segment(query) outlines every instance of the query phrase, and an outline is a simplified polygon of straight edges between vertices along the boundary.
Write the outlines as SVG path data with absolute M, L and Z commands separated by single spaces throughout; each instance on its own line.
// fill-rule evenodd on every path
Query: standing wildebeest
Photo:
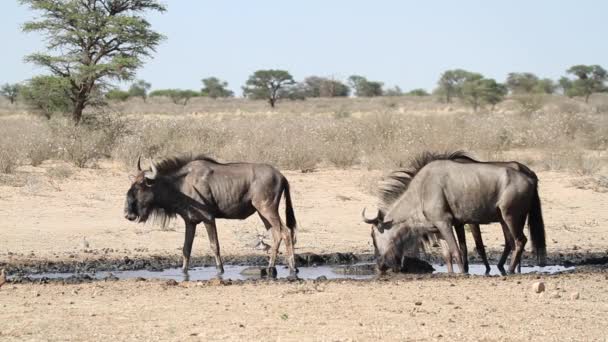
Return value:
M 534 180 L 538 186 L 538 177 L 532 170 L 525 165 L 515 161 L 491 161 L 483 162 L 472 158 L 462 151 L 453 152 L 448 158 L 442 158 L 452 160 L 463 163 L 478 163 L 509 167 L 523 173 Z M 486 274 L 489 274 L 491 269 L 488 262 L 479 225 L 480 224 L 468 224 L 475 242 L 476 248 L 486 268 Z M 503 266 L 509 253 L 514 249 L 514 239 L 510 232 L 502 225 L 505 242 L 505 246 L 498 265 L 499 270 L 503 275 L 506 273 Z M 466 272 L 468 272 L 468 262 L 466 240 L 464 229 L 464 225 L 458 223 L 455 228 L 465 265 L 464 266 Z M 538 259 L 540 265 L 543 265 L 545 256 L 540 256 Z M 539 224 L 544 225 L 543 219 L 541 214 Z M 445 262 L 451 263 L 451 258 Z M 518 266 L 520 268 L 521 262 Z
M 429 154 L 425 154 L 420 157 L 415 170 L 406 172 L 402 182 L 407 182 L 406 189 L 388 186 L 380 191 L 385 204 L 389 204 L 385 209 L 381 208 L 375 218 L 363 220 L 373 225 L 372 238 L 378 254 L 378 265 L 381 272 L 392 266 L 393 270 L 400 268 L 404 250 L 416 248 L 421 239 L 433 234 L 439 234 L 448 244 L 448 257 L 456 259 L 462 272 L 466 271 L 460 250 L 457 246 L 451 226 L 459 226 L 470 223 L 481 224 L 500 222 L 504 231 L 509 231 L 515 242 L 515 250 L 509 270 L 513 272 L 519 263 L 526 240 L 523 231 L 527 215 L 533 245 L 540 262 L 544 264 L 545 248 L 545 237 L 536 179 L 517 171 L 510 167 L 485 163 L 464 163 L 451 160 L 436 160 Z M 448 263 L 448 271 L 452 271 L 451 263 Z
M 291 278 L 296 276 L 294 249 L 296 226 L 296 221 L 292 205 L 288 181 L 280 172 L 270 165 L 249 163 L 220 163 L 203 155 L 194 157 L 188 156 L 165 159 L 157 164 L 151 163 L 150 170 L 142 171 L 139 159 L 137 165 L 138 173 L 127 193 L 125 208 L 125 217 L 131 221 L 145 222 L 151 214 L 160 218 L 163 224 L 170 218 L 178 215 L 182 217 L 185 223 L 185 240 L 183 248 L 183 271 L 187 273 L 196 226 L 202 222 L 205 226 L 209 237 L 211 248 L 214 253 L 218 272 L 223 273 L 223 267 L 215 222 L 215 218 L 236 219 L 245 219 L 257 211 L 266 228 L 272 230 L 273 242 L 269 263 L 269 274 L 276 274 L 275 265 L 281 239 L 285 240 Z M 281 198 L 284 193 L 286 208 L 286 226 L 282 222 L 278 211 Z

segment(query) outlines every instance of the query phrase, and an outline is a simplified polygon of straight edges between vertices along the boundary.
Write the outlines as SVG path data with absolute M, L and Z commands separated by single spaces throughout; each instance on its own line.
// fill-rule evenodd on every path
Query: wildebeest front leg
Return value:
M 437 222 L 435 225 L 440 232 L 443 238 L 446 242 L 451 255 L 455 258 L 459 266 L 461 273 L 465 273 L 464 266 L 461 254 L 454 235 L 451 223 L 445 222 Z
M 464 225 L 460 224 L 458 224 L 454 226 L 456 231 L 457 238 L 459 243 L 461 254 L 462 260 L 463 258 L 464 268 L 464 273 L 468 273 L 469 269 L 468 258 L 468 254 L 466 242 L 466 238 L 465 234 Z
M 186 222 L 185 231 L 185 239 L 183 249 L 183 268 L 182 266 L 183 273 L 188 273 L 188 268 L 189 268 L 191 252 L 196 229 L 196 224 Z
M 219 274 L 223 274 L 224 272 L 223 264 L 221 259 L 219 241 L 217 234 L 217 229 L 215 224 L 215 220 L 208 222 L 204 222 L 208 236 L 210 244 L 211 250 L 213 251 L 216 263 L 216 267 Z
M 486 269 L 485 275 L 490 274 L 491 269 L 489 264 L 483 243 L 483 239 L 482 238 L 479 224 L 470 224 L 471 232 L 475 242 L 476 249 L 484 264 Z

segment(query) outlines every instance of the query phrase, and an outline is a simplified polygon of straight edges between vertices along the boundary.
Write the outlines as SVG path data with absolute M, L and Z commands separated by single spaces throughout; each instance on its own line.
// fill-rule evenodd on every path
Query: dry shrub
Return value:
M 594 174 L 606 162 L 588 155 L 590 150 L 602 150 L 608 146 L 608 116 L 598 114 L 563 99 L 553 100 L 541 110 L 527 117 L 508 111 L 498 111 L 492 114 L 476 114 L 459 110 L 448 113 L 443 105 L 427 100 L 395 98 L 396 108 L 387 108 L 382 99 L 318 99 L 308 105 L 300 102 L 289 105 L 290 110 L 303 109 L 298 114 L 280 109 L 266 113 L 264 103 L 235 100 L 204 102 L 220 114 L 175 115 L 130 115 L 121 120 L 118 114 L 89 115 L 79 127 L 63 120 L 40 121 L 27 118 L 0 118 L 0 138 L 4 163 L 12 170 L 21 163 L 30 162 L 35 165 L 48 158 L 61 158 L 83 168 L 100 158 L 113 158 L 132 168 L 139 156 L 157 158 L 186 153 L 205 153 L 224 161 L 248 161 L 269 163 L 284 169 L 307 170 L 326 165 L 342 168 L 361 166 L 371 169 L 392 169 L 405 166 L 413 155 L 425 150 L 437 151 L 462 150 L 470 151 L 482 159 L 500 160 L 507 157 L 504 151 L 534 150 L 546 168 L 556 170 L 574 170 L 586 174 Z M 239 104 L 256 113 L 225 115 L 228 110 L 240 111 Z M 562 112 L 546 109 L 571 106 Z M 336 115 L 335 112 L 356 113 L 352 115 Z M 423 113 L 413 114 L 413 110 L 427 110 Z
M 18 157 L 19 153 L 17 149 L 14 144 L 4 142 L 1 143 L 2 148 L 0 148 L 0 173 L 8 174 L 13 173 L 18 165 L 19 160 Z
M 47 175 L 51 178 L 57 180 L 61 180 L 69 178 L 73 173 L 73 170 L 69 167 L 65 165 L 60 165 L 53 167 L 46 170 Z

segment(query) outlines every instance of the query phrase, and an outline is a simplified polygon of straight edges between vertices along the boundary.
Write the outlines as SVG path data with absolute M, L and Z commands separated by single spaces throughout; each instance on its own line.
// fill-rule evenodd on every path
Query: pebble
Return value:
M 557 299 L 561 297 L 559 293 L 560 292 L 555 291 L 551 293 L 550 298 L 555 299 Z
M 414 305 L 418 306 L 422 305 L 422 302 L 420 301 L 418 301 L 414 303 L 416 304 Z
M 165 285 L 170 286 L 174 286 L 178 285 L 178 282 L 177 281 L 173 279 L 170 279 L 166 281 Z
M 540 293 L 545 291 L 545 284 L 542 282 L 537 282 L 533 283 L 532 287 L 535 293 Z
M 572 294 L 571 292 L 570 299 L 573 300 L 577 300 L 581 297 L 580 296 L 579 292 L 573 292 Z

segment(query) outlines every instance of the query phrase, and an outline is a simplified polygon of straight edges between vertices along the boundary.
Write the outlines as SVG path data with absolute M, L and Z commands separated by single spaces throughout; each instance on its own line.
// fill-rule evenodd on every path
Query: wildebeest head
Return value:
M 375 218 L 366 218 L 364 209 L 362 213 L 363 221 L 372 225 L 371 231 L 371 235 L 374 247 L 378 270 L 382 273 L 391 268 L 395 272 L 401 272 L 403 257 L 417 251 L 421 237 L 421 233 L 417 230 L 413 229 L 404 222 L 394 220 L 390 212 L 386 213 L 379 209 Z
M 155 165 L 151 162 L 150 170 L 142 170 L 141 165 L 141 158 L 139 158 L 137 164 L 137 173 L 131 186 L 127 193 L 125 207 L 125 218 L 131 221 L 144 222 L 148 219 L 150 215 L 155 209 L 155 186 L 157 182 L 157 178 L 158 172 Z
M 401 256 L 400 249 L 396 248 L 394 239 L 395 231 L 393 228 L 393 221 L 382 210 L 378 210 L 376 217 L 370 219 L 365 216 L 365 208 L 362 213 L 362 217 L 364 222 L 371 225 L 371 234 L 374 250 L 379 271 L 383 272 L 390 268 L 392 268 L 395 272 L 399 270 L 401 266 Z

